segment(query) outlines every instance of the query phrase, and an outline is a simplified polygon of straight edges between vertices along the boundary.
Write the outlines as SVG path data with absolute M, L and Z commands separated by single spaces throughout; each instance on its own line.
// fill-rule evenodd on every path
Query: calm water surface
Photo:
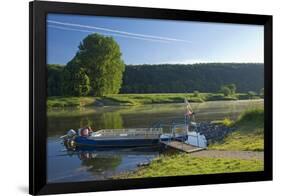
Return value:
M 150 127 L 157 122 L 170 123 L 176 119 L 184 119 L 185 104 L 154 104 L 134 107 L 130 106 L 126 107 L 117 106 L 113 107 L 92 107 L 80 109 L 72 108 L 52 110 L 48 111 L 48 123 L 47 127 L 48 131 L 47 153 L 48 167 L 47 177 L 48 182 L 65 182 L 78 181 L 101 180 L 105 180 L 122 172 L 135 170 L 138 164 L 149 161 L 164 152 L 159 148 L 142 148 L 95 150 L 79 152 L 71 152 L 66 150 L 59 137 L 65 134 L 68 129 L 76 129 L 89 125 L 95 130 L 111 128 L 135 128 Z M 248 100 L 244 101 L 218 101 L 202 103 L 195 103 L 191 105 L 196 114 L 196 122 L 218 120 L 226 118 L 236 119 L 242 111 L 263 105 L 263 100 Z

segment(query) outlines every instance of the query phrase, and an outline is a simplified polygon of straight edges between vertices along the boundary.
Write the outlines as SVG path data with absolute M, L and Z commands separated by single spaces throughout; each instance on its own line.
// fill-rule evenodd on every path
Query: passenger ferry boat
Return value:
M 69 145 L 88 146 L 104 148 L 107 147 L 111 148 L 114 147 L 140 147 L 157 145 L 161 141 L 165 141 L 173 139 L 171 138 L 182 140 L 184 135 L 178 134 L 167 134 L 169 133 L 163 134 L 162 128 L 132 128 L 130 129 L 103 129 L 96 132 L 91 132 L 88 136 L 86 135 L 77 134 L 74 130 L 70 130 L 67 135 L 60 137 L 64 139 L 65 144 Z
M 181 118 L 181 122 L 175 123 L 170 124 L 170 133 L 163 133 L 163 128 L 161 127 L 165 124 L 157 124 L 149 128 L 138 128 L 116 129 L 104 129 L 94 132 L 90 132 L 90 129 L 86 128 L 78 130 L 79 131 L 69 130 L 67 134 L 61 137 L 64 141 L 65 146 L 71 148 L 77 146 L 86 146 L 98 148 L 134 147 L 140 147 L 151 146 L 159 144 L 165 141 L 178 140 L 183 142 L 187 142 L 196 144 L 193 140 L 188 140 L 188 136 L 190 135 L 189 139 L 196 138 L 197 143 L 199 146 L 198 139 L 200 134 L 191 132 L 190 133 L 189 129 L 194 122 L 191 122 L 191 118 L 194 114 L 189 103 L 185 99 L 186 107 L 186 112 L 184 122 Z

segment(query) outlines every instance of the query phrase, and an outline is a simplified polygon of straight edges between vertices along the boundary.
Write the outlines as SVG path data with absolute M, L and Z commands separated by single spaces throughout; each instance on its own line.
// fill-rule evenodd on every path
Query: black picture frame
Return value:
M 259 181 L 272 180 L 272 77 L 272 16 L 268 15 L 259 15 L 230 13 L 199 11 L 195 11 L 133 7 L 85 4 L 57 2 L 34 1 L 29 3 L 30 41 L 30 65 L 29 69 L 30 77 L 29 120 L 30 127 L 29 138 L 30 159 L 29 168 L 29 193 L 33 195 L 42 194 L 74 193 L 81 192 L 101 191 L 131 189 L 197 185 L 224 183 Z M 264 74 L 264 94 L 265 119 L 264 152 L 264 171 L 256 172 L 231 173 L 187 176 L 164 177 L 137 179 L 95 181 L 47 184 L 46 179 L 46 142 L 47 136 L 46 127 L 47 123 L 46 110 L 46 87 L 47 83 L 46 50 L 46 17 L 47 13 L 75 14 L 84 15 L 111 16 L 141 18 L 162 19 L 189 21 L 198 21 L 228 23 L 247 24 L 255 24 L 264 25 L 264 65 L 265 69 Z

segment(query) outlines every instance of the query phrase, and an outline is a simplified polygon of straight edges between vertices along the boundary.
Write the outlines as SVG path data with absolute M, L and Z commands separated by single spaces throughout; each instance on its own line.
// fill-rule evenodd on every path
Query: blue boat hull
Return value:
M 130 138 L 106 139 L 98 139 L 85 137 L 79 136 L 80 137 L 76 137 L 74 141 L 75 141 L 76 145 L 81 146 L 86 146 L 100 148 L 116 148 L 121 147 L 119 148 L 133 147 L 137 147 L 154 146 L 159 144 L 160 142 L 159 138 L 151 138 L 147 139 L 143 138 L 138 139 L 134 138 Z M 173 139 L 173 140 L 177 140 L 182 141 L 183 139 L 187 139 L 184 137 L 178 137 Z M 163 141 L 168 141 L 172 139 L 167 138 L 163 139 L 160 140 Z
M 159 139 L 155 138 L 157 139 L 106 139 L 100 140 L 102 139 L 90 139 L 86 137 L 76 137 L 74 141 L 75 141 L 78 146 L 88 146 L 105 148 L 106 147 L 112 148 L 113 147 L 136 147 L 147 146 L 151 146 L 159 144 Z

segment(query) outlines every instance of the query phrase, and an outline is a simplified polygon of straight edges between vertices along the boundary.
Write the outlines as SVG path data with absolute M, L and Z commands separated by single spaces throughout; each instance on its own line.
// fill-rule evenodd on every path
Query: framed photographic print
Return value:
M 117 6 L 33 1 L 30 6 L 30 194 L 49 194 L 164 187 L 272 180 L 272 16 L 264 15 L 242 14 Z

